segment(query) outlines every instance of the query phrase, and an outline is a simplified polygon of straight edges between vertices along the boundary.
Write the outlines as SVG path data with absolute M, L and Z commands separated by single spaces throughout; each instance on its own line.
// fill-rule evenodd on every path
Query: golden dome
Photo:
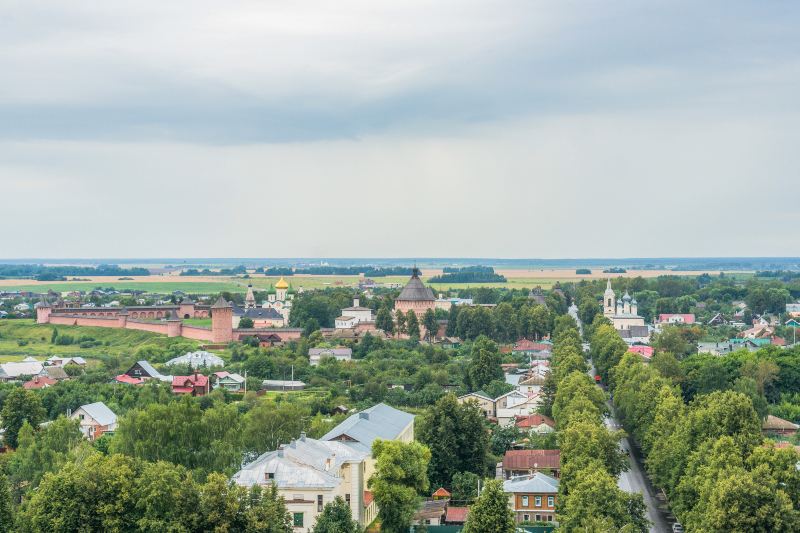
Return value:
M 278 289 L 287 289 L 289 288 L 289 284 L 285 281 L 283 277 L 281 277 L 279 281 L 275 284 L 275 288 Z

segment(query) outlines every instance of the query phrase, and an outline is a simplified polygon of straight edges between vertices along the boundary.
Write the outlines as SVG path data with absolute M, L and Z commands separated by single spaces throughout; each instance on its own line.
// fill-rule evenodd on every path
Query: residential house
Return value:
M 479 390 L 479 391 L 468 393 L 457 398 L 458 403 L 463 403 L 470 401 L 477 403 L 480 408 L 484 413 L 487 418 L 494 418 L 496 413 L 495 408 L 496 407 L 494 399 L 484 392 Z
M 559 480 L 539 472 L 533 474 L 514 478 L 504 482 L 503 487 L 504 491 L 509 497 L 509 503 L 517 523 L 526 522 L 556 522 L 556 509 L 559 486 Z
M 300 438 L 274 451 L 266 452 L 234 474 L 232 481 L 238 485 L 248 487 L 256 485 L 267 486 L 274 484 L 283 498 L 290 514 L 295 531 L 304 532 L 311 530 L 325 505 L 339 496 L 351 507 L 353 519 L 362 527 L 367 526 L 366 517 L 369 511 L 364 499 L 366 489 L 365 464 L 369 459 L 369 452 L 356 449 L 343 442 L 312 439 L 301 434 Z M 374 500 L 368 505 L 375 506 Z
M 38 362 L 10 362 L 0 364 L 0 381 L 13 381 L 18 380 L 23 377 L 30 377 L 39 375 L 43 369 L 43 365 Z
M 339 347 L 337 348 L 311 348 L 308 350 L 309 362 L 310 366 L 315 366 L 319 365 L 322 359 L 330 357 L 334 358 L 339 361 L 343 361 L 347 362 L 352 360 L 352 348 Z
M 510 450 L 505 453 L 502 463 L 502 475 L 504 479 L 509 479 L 520 476 L 531 475 L 537 472 L 545 472 L 556 478 L 560 478 L 560 450 L 543 450 Z
M 115 382 L 130 385 L 143 385 L 145 382 L 145 380 L 140 378 L 130 376 L 126 374 L 122 374 L 115 377 Z
M 546 340 L 542 341 L 533 341 L 526 339 L 519 339 L 514 345 L 511 350 L 513 355 L 523 356 L 534 359 L 549 359 L 551 355 L 553 346 L 551 342 Z
M 286 316 L 277 307 L 264 307 L 244 308 L 233 306 L 232 324 L 234 328 L 238 328 L 242 318 L 248 318 L 252 320 L 254 328 L 282 328 L 288 324 Z
M 790 303 L 786 305 L 785 311 L 788 316 L 795 318 L 800 318 L 800 303 Z
M 633 345 L 628 348 L 628 351 L 640 355 L 644 360 L 648 361 L 653 358 L 654 350 L 653 346 L 641 345 Z
M 158 371 L 147 361 L 141 360 L 133 364 L 124 374 L 134 378 L 145 380 L 154 379 L 172 383 L 172 376 L 163 375 Z
M 115 431 L 117 426 L 117 417 L 115 413 L 102 402 L 95 402 L 95 403 L 84 405 L 78 408 L 69 418 L 79 421 L 79 428 L 85 437 L 92 442 L 106 433 Z
M 60 381 L 70 379 L 63 367 L 57 366 L 45 366 L 42 371 L 39 375 L 41 376 Z
M 448 505 L 446 510 L 445 523 L 447 525 L 463 526 L 467 519 L 469 512 L 469 507 L 460 507 L 452 506 Z
M 728 324 L 728 320 L 720 313 L 716 313 L 712 318 L 708 320 L 707 324 L 710 326 L 717 326 L 724 325 Z
M 59 366 L 61 367 L 73 365 L 84 367 L 86 363 L 85 359 L 79 356 L 73 357 L 66 357 L 52 356 L 46 360 L 45 364 L 51 366 Z
M 49 387 L 54 385 L 58 383 L 58 380 L 50 378 L 46 376 L 40 376 L 36 375 L 30 380 L 24 383 L 23 386 L 26 390 L 35 390 Z
M 690 313 L 664 313 L 657 315 L 656 324 L 660 326 L 667 325 L 679 325 L 683 324 L 690 325 L 696 323 L 695 315 Z
M 451 493 L 441 486 L 440 488 L 435 491 L 432 495 L 433 500 L 449 500 L 451 497 Z
M 725 355 L 734 351 L 739 348 L 741 344 L 735 344 L 728 341 L 721 342 L 697 342 L 698 353 L 708 353 L 714 355 Z
M 240 341 L 244 342 L 250 339 L 255 339 L 259 347 L 270 347 L 281 344 L 282 340 L 280 336 L 276 334 L 272 333 L 259 333 L 257 334 L 247 335 L 243 335 L 239 337 Z
M 221 371 L 219 372 L 215 372 L 212 376 L 215 382 L 213 388 L 220 388 L 227 391 L 237 393 L 245 391 L 245 378 L 237 373 L 229 373 L 225 371 Z
M 540 398 L 538 393 L 524 394 L 517 390 L 513 390 L 500 396 L 494 400 L 495 404 L 495 416 L 499 425 L 505 425 L 513 422 L 517 416 L 524 416 L 533 413 L 540 404 Z
M 443 524 L 446 511 L 447 501 L 443 500 L 424 500 L 414 515 L 411 524 L 413 525 L 438 526 Z
M 210 391 L 210 381 L 208 377 L 198 372 L 196 372 L 189 376 L 173 376 L 172 383 L 172 390 L 173 394 L 187 394 L 193 396 L 202 396 L 208 394 Z
M 549 417 L 538 413 L 522 416 L 516 416 L 515 425 L 526 433 L 539 434 L 546 434 L 555 431 L 555 421 Z
M 762 426 L 762 432 L 767 435 L 794 436 L 800 428 L 797 424 L 773 415 L 768 415 Z
M 351 508 L 353 518 L 362 528 L 371 523 L 377 515 L 377 507 L 371 493 L 365 489 L 367 481 L 374 471 L 374 460 L 371 456 L 372 443 L 377 439 L 411 442 L 414 436 L 413 429 L 414 416 L 384 404 L 378 404 L 368 409 L 350 416 L 320 439 L 310 439 L 304 435 L 275 451 L 267 452 L 235 474 L 232 481 L 243 486 L 276 484 L 279 492 L 284 498 L 296 531 L 306 532 L 312 529 L 324 506 L 338 496 L 345 500 Z

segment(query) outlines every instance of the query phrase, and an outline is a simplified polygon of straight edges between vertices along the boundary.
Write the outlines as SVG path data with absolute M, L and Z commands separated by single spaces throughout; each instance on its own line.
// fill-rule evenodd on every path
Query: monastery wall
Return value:
M 181 336 L 195 340 L 209 341 L 213 340 L 212 336 L 212 332 L 210 329 L 193 326 L 188 326 L 184 324 L 182 327 Z

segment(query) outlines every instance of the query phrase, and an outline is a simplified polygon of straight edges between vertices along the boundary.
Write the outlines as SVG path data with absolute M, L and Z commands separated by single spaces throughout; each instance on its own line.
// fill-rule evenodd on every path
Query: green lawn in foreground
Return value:
M 212 318 L 191 318 L 187 319 L 183 319 L 183 323 L 191 326 L 206 327 L 211 327 L 212 322 Z
M 34 324 L 32 320 L 0 320 L 0 358 L 33 356 L 39 358 L 46 358 L 52 355 L 69 356 L 81 356 L 88 359 L 95 358 L 102 359 L 109 356 L 118 356 L 124 358 L 132 357 L 138 348 L 145 345 L 152 345 L 166 347 L 179 343 L 187 346 L 187 349 L 197 349 L 200 343 L 184 338 L 171 338 L 153 333 L 126 329 Z M 91 337 L 103 343 L 103 345 L 89 348 L 81 348 L 76 344 L 62 346 L 50 344 L 53 328 L 57 328 L 60 334 L 65 334 L 77 338 L 83 336 Z M 28 341 L 25 346 L 19 346 L 18 340 Z

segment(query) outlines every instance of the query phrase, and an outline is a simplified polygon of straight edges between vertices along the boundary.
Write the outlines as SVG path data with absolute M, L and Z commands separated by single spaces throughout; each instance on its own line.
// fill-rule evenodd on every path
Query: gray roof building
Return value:
M 84 405 L 78 409 L 82 410 L 95 421 L 100 425 L 109 426 L 116 424 L 117 418 L 116 414 L 107 406 L 102 402 L 95 402 L 95 403 Z
M 264 453 L 255 460 L 244 467 L 231 478 L 239 486 L 251 486 L 264 483 L 269 480 L 275 483 L 278 489 L 311 489 L 334 488 L 343 482 L 343 478 L 335 475 L 343 463 L 364 461 L 368 454 L 350 447 L 344 443 L 311 439 L 303 435 L 298 439 L 292 441 L 281 449 Z
M 198 351 L 194 352 L 189 352 L 181 356 L 172 359 L 164 363 L 169 366 L 181 364 L 188 364 L 194 369 L 202 367 L 222 367 L 225 363 L 223 359 L 216 355 L 206 351 Z
M 337 440 L 342 441 L 346 444 L 366 453 L 370 453 L 374 439 L 397 440 L 414 422 L 414 415 L 398 410 L 383 403 L 379 403 L 372 407 L 351 416 L 322 437 L 323 441 Z
M 435 301 L 435 297 L 431 289 L 425 286 L 419 278 L 420 271 L 415 267 L 412 272 L 412 276 L 397 298 L 398 301 Z

